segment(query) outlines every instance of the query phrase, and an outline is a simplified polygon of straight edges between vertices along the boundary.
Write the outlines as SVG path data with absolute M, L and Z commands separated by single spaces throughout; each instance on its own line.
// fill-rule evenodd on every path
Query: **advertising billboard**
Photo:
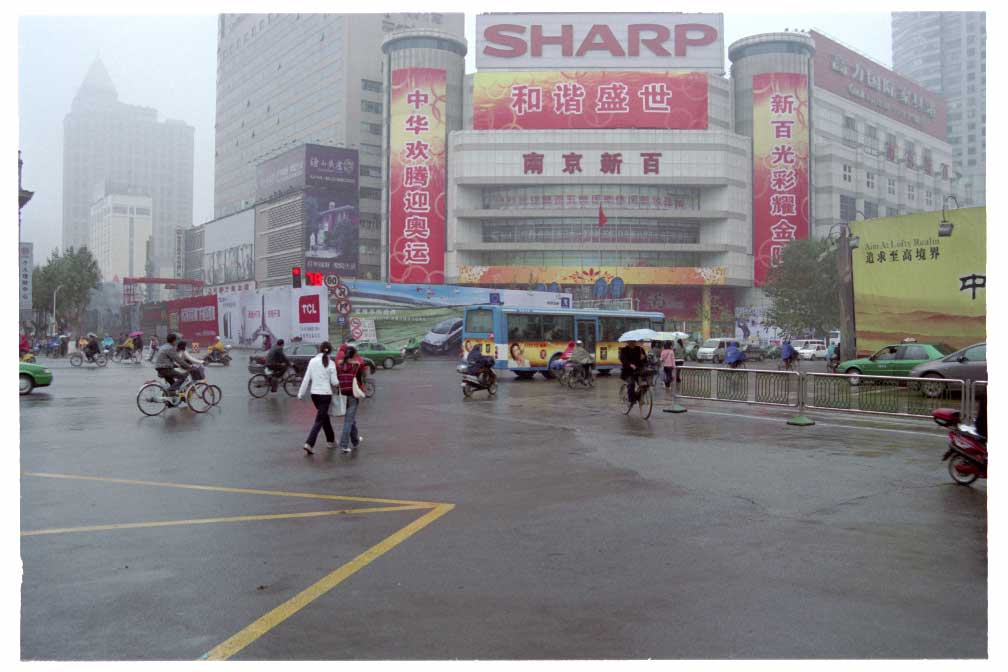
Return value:
M 945 343 L 956 349 L 986 340 L 986 208 L 946 210 L 946 218 L 954 224 L 951 237 L 937 236 L 941 213 L 935 212 L 851 222 L 852 234 L 859 237 L 859 247 L 852 252 L 855 323 L 858 354 L 869 354 L 911 336 L 924 343 Z
M 768 269 L 780 265 L 783 248 L 792 240 L 809 238 L 809 100 L 807 76 L 795 73 L 766 73 L 753 75 L 753 232 L 754 286 L 764 285 Z
M 29 242 L 19 243 L 19 285 L 20 289 L 19 298 L 19 306 L 21 311 L 31 311 L 32 307 L 32 283 L 33 261 L 33 243 Z M 22 320 L 31 318 L 26 318 L 22 317 Z
M 498 72 L 476 72 L 473 95 L 474 107 L 473 126 L 475 130 L 508 129 L 557 129 L 638 128 L 703 130 L 708 128 L 708 75 L 700 72 L 559 71 Z
M 223 342 L 234 345 L 261 347 L 267 335 L 273 343 L 280 338 L 288 340 L 298 337 L 305 341 L 318 342 L 329 339 L 328 313 L 329 309 L 328 294 L 324 286 L 300 287 L 276 287 L 222 294 L 214 298 L 219 302 L 219 318 L 216 326 Z
M 310 187 L 326 189 L 338 187 L 357 191 L 359 170 L 357 150 L 353 149 L 312 144 L 305 144 L 294 148 L 277 156 L 256 165 L 256 200 L 265 200 L 287 192 Z
M 184 340 L 205 345 L 211 343 L 214 336 L 218 334 L 218 316 L 217 295 L 206 295 L 170 300 L 166 304 L 167 317 L 169 331 L 181 334 Z
M 390 131 L 389 278 L 392 282 L 417 282 L 438 284 L 444 282 L 446 223 L 445 185 L 446 179 L 446 70 L 420 67 L 392 70 L 390 98 L 391 127 Z
M 305 176 L 305 146 L 299 146 L 256 165 L 256 201 L 265 200 L 286 192 L 295 190 L 303 187 Z
M 903 124 L 907 124 L 944 141 L 946 137 L 946 124 L 947 106 L 943 97 L 816 32 L 812 30 L 811 35 L 815 45 L 814 70 L 814 80 L 816 88 L 821 88 Z
M 203 280 L 208 285 L 217 285 L 254 279 L 254 257 L 253 244 L 247 243 L 222 249 L 203 254 Z
M 476 15 L 476 70 L 565 69 L 668 69 L 701 70 L 719 73 L 724 72 L 723 14 L 644 13 L 503 13 Z
M 478 285 L 524 285 L 541 283 L 547 285 L 554 283 L 565 285 L 601 285 L 617 283 L 621 286 L 630 285 L 724 285 L 726 280 L 726 269 L 722 267 L 602 267 L 590 268 L 555 266 L 545 267 L 519 266 L 485 266 L 459 265 L 459 283 Z
M 305 193 L 303 200 L 304 216 L 304 232 L 305 266 L 307 271 L 354 277 L 357 273 L 359 244 L 359 227 L 358 194 L 357 190 L 337 189 L 318 190 L 313 188 Z

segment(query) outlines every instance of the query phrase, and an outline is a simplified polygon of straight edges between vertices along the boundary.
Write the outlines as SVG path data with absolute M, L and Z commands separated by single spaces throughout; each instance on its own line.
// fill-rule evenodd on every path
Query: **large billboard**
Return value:
M 722 73 L 724 69 L 723 14 L 645 13 L 502 13 L 477 15 L 476 70 L 563 69 L 667 69 L 700 70 Z
M 356 190 L 338 189 L 310 189 L 305 194 L 303 201 L 304 212 L 305 266 L 307 271 L 333 275 L 355 277 L 357 273 L 359 242 L 359 227 L 358 194 Z
M 986 340 L 986 208 L 947 210 L 945 217 L 954 224 L 951 236 L 938 237 L 941 212 L 921 213 L 851 223 L 852 234 L 859 237 L 859 247 L 852 251 L 856 342 L 858 354 L 867 354 L 908 337 L 916 338 L 919 342 L 945 343 L 956 349 Z
M 807 76 L 795 73 L 765 73 L 753 75 L 753 233 L 754 285 L 764 285 L 768 269 L 780 265 L 783 248 L 792 240 L 809 238 L 809 137 L 809 98 Z
M 944 141 L 946 137 L 946 100 L 941 96 L 812 30 L 811 36 L 815 44 L 814 71 L 815 88 L 821 88 L 903 124 L 909 125 Z
M 527 285 L 544 284 L 609 286 L 615 284 L 621 287 L 628 285 L 724 285 L 726 281 L 726 269 L 722 267 L 577 267 L 554 266 L 544 267 L 520 266 L 486 266 L 460 265 L 458 281 L 463 284 L 478 285 Z
M 701 72 L 578 71 L 477 72 L 474 81 L 474 106 L 473 127 L 477 130 L 506 129 L 558 129 L 637 128 L 703 130 L 708 128 L 708 75 Z
M 277 156 L 256 165 L 256 201 L 266 200 L 288 192 L 309 187 L 329 189 L 339 186 L 356 192 L 358 185 L 358 152 L 354 149 L 311 144 L 305 144 L 294 148 Z
M 29 242 L 23 242 L 19 244 L 19 284 L 20 288 L 19 299 L 19 306 L 23 316 L 27 310 L 30 314 L 32 307 L 32 284 L 33 262 L 33 243 Z M 22 320 L 27 319 L 22 316 Z
M 218 316 L 217 295 L 205 295 L 173 300 L 169 300 L 166 304 L 168 327 L 169 332 L 180 333 L 184 340 L 202 344 L 212 343 L 218 332 Z
M 446 242 L 445 174 L 446 170 L 446 71 L 442 69 L 422 68 L 394 69 L 391 74 L 390 184 L 389 259 L 389 279 L 393 282 L 443 283 Z
M 329 339 L 328 316 L 329 309 L 327 289 L 323 286 L 301 287 L 303 288 L 277 287 L 227 293 L 214 297 L 219 303 L 217 332 L 225 343 L 242 346 L 261 347 L 265 336 L 269 336 L 272 342 L 282 338 L 288 341 L 296 337 L 313 343 Z

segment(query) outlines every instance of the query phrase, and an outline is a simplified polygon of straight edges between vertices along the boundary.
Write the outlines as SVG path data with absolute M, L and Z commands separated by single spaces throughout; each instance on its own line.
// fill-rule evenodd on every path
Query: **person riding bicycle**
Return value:
M 103 351 L 110 353 L 114 350 L 115 342 L 113 338 L 108 334 L 106 334 L 102 341 L 101 346 Z
M 190 368 L 191 377 L 195 381 L 204 378 L 202 368 L 204 361 L 194 357 L 187 350 L 189 343 L 183 340 L 179 340 L 177 344 L 176 349 L 181 358 Z
M 790 339 L 786 339 L 781 347 L 781 361 L 789 370 L 798 359 L 798 353 L 791 344 Z
M 292 364 L 283 351 L 284 339 L 277 339 L 276 343 L 267 353 L 265 357 L 265 366 L 273 372 L 270 374 L 271 384 L 271 391 L 276 393 L 278 382 L 282 378 L 287 369 Z
M 738 346 L 737 341 L 732 341 L 726 349 L 725 362 L 730 368 L 736 368 L 746 359 L 745 354 Z
M 637 400 L 637 390 L 639 381 L 645 373 L 647 362 L 647 355 L 638 342 L 630 342 L 619 350 L 619 358 L 621 365 L 621 379 L 627 384 L 628 392 L 628 401 L 634 404 Z
M 593 363 L 593 359 L 586 349 L 582 340 L 577 340 L 573 349 L 569 357 L 569 361 L 579 366 L 582 374 L 586 380 L 592 376 L 590 370 Z
M 88 333 L 86 342 L 83 348 L 84 353 L 88 361 L 95 361 L 94 358 L 100 351 L 99 343 L 97 337 L 94 333 Z
M 154 361 L 154 367 L 159 377 L 163 378 L 169 385 L 168 390 L 169 394 L 174 393 L 186 378 L 188 374 L 189 366 L 178 353 L 176 344 L 177 336 L 172 333 L 167 335 L 166 342 L 157 351 Z M 180 366 L 184 371 L 175 370 L 175 365 Z

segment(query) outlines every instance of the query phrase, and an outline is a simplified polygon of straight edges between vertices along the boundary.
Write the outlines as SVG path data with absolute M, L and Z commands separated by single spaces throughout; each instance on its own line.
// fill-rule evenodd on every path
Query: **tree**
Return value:
M 56 298 L 56 313 L 57 323 L 63 327 L 71 325 L 80 331 L 82 314 L 89 304 L 92 290 L 97 289 L 101 280 L 101 275 L 94 257 L 86 247 L 75 250 L 72 246 L 61 256 L 58 250 L 53 252 L 44 267 L 36 267 L 33 271 L 33 307 L 37 314 L 51 316 L 54 292 L 59 288 Z
M 838 293 L 839 282 L 836 266 L 835 251 L 826 240 L 795 240 L 784 248 L 780 265 L 769 270 L 764 291 L 771 301 L 771 306 L 767 313 L 767 320 L 792 335 L 799 335 L 808 330 L 823 335 L 839 325 L 841 318 Z

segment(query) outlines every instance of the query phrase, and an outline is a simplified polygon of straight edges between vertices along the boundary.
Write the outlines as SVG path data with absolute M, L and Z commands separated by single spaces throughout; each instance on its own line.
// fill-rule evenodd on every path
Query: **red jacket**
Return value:
M 364 362 L 360 355 L 355 355 L 350 361 L 344 361 L 344 356 L 345 344 L 340 346 L 337 352 L 336 359 L 337 363 L 336 368 L 340 391 L 345 396 L 352 396 L 352 391 L 353 377 L 357 377 L 359 385 L 363 385 L 363 376 L 362 374 Z

